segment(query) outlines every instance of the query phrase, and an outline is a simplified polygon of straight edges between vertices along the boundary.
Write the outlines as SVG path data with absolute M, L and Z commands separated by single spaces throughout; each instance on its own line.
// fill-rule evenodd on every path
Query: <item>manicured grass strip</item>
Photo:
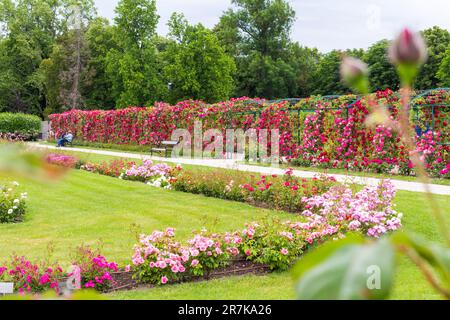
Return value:
M 197 230 L 204 226 L 215 231 L 229 231 L 243 228 L 245 223 L 275 215 L 284 218 L 292 218 L 289 214 L 256 208 L 245 204 L 154 188 L 141 183 L 124 181 L 77 170 L 73 170 L 62 181 L 45 183 L 26 179 L 14 178 L 21 183 L 20 190 L 29 192 L 28 210 L 23 223 L 12 225 L 0 225 L 0 261 L 6 260 L 13 252 L 35 258 L 44 258 L 49 242 L 55 246 L 54 257 L 64 264 L 68 264 L 70 248 L 83 244 L 95 245 L 100 238 L 104 244 L 103 253 L 111 260 L 116 260 L 124 264 L 130 262 L 133 246 L 136 242 L 133 225 L 137 225 L 139 231 L 149 233 L 156 229 L 164 229 L 170 226 L 177 228 L 177 235 L 182 239 L 191 236 L 193 230 Z
M 137 224 L 140 230 L 147 232 L 172 226 L 178 228 L 179 238 L 187 238 L 191 231 L 205 226 L 216 231 L 225 231 L 241 228 L 245 222 L 261 219 L 268 215 L 289 219 L 293 216 L 273 211 L 256 208 L 243 204 L 153 188 L 139 183 L 129 182 L 81 171 L 71 171 L 61 182 L 45 183 L 29 179 L 10 177 L 1 177 L 17 180 L 21 183 L 21 189 L 29 193 L 28 212 L 24 223 L 13 225 L 0 225 L 0 261 L 6 259 L 14 252 L 36 258 L 44 258 L 49 243 L 53 243 L 55 248 L 54 257 L 66 264 L 70 261 L 69 256 L 70 248 L 82 243 L 94 245 L 101 238 L 104 243 L 103 251 L 108 258 L 117 260 L 123 264 L 129 261 L 135 241 L 131 226 Z M 158 299 L 284 299 L 294 298 L 289 272 L 264 276 L 254 276 L 236 277 L 208 282 L 184 284 L 149 290 L 141 290 L 111 294 L 109 298 Z M 434 241 L 442 241 L 433 226 L 434 222 L 429 213 L 429 206 L 423 194 L 403 191 L 399 191 L 396 199 L 397 209 L 404 213 L 404 226 L 406 230 L 417 232 Z M 409 261 L 401 259 L 393 299 L 432 299 L 439 298 L 423 279 L 417 269 Z M 450 213 L 446 209 L 450 207 L 450 197 L 436 196 L 446 215 L 450 228 Z
M 216 280 L 204 283 L 192 283 L 154 289 L 114 293 L 108 296 L 113 299 L 219 299 L 291 299 L 295 298 L 292 281 L 289 272 L 260 276 L 247 276 Z M 428 239 L 437 242 L 442 241 L 442 237 L 436 232 L 435 223 L 429 212 L 429 205 L 427 205 L 425 195 L 411 192 L 399 191 L 396 199 L 397 209 L 405 214 L 403 221 L 405 230 L 421 234 Z M 414 264 L 404 257 L 400 257 L 396 281 L 391 299 L 414 299 L 425 300 L 441 298 L 428 284 Z M 450 197 L 442 196 L 435 196 L 443 209 L 450 207 Z M 450 228 L 450 212 L 446 212 L 447 221 Z

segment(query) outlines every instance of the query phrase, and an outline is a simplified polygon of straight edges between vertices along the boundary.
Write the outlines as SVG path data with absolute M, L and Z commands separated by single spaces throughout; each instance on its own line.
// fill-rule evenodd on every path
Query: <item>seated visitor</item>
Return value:
M 57 146 L 58 147 L 64 147 L 66 143 L 72 143 L 74 137 L 72 133 L 69 131 L 67 134 L 65 133 L 61 135 L 60 139 L 58 139 Z

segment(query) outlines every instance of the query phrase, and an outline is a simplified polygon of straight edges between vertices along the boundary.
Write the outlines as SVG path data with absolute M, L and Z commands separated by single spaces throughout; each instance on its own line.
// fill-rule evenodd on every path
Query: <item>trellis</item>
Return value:
M 437 88 L 420 92 L 412 101 L 411 105 L 412 107 L 412 111 L 415 114 L 414 119 L 416 125 L 420 119 L 419 118 L 420 109 L 425 108 L 431 108 L 431 113 L 432 117 L 430 130 L 434 132 L 436 128 L 435 119 L 435 114 L 436 108 L 439 108 L 448 110 L 450 107 L 450 103 L 432 104 L 417 104 L 417 101 L 421 98 L 430 96 L 434 93 L 441 91 L 450 91 L 450 88 Z M 296 108 L 290 107 L 283 109 L 279 109 L 279 111 L 287 112 L 297 114 L 299 122 L 298 125 L 297 138 L 300 142 L 303 123 L 300 121 L 302 113 L 314 113 L 318 109 L 312 106 L 305 108 Z M 228 128 L 233 130 L 233 118 L 236 116 L 242 116 L 253 115 L 255 119 L 264 112 L 264 109 L 236 112 L 228 111 Z M 349 116 L 349 112 L 363 97 L 357 97 L 354 99 L 349 99 L 345 106 L 327 107 L 322 108 L 321 110 L 338 110 L 345 109 L 347 120 Z M 268 104 L 287 102 L 291 105 L 297 104 L 305 100 L 304 98 L 285 98 L 287 99 L 282 99 L 267 101 Z M 321 96 L 319 100 L 314 100 L 310 102 L 316 104 L 320 101 L 331 101 L 339 99 L 342 96 L 336 95 Z M 254 103 L 260 106 L 266 105 L 263 100 L 249 100 L 244 103 L 246 104 L 250 104 Z M 438 144 L 446 145 L 450 145 L 449 141 L 443 141 Z M 393 107 L 389 106 L 390 110 Z
M 435 133 L 436 125 L 436 121 L 435 117 L 436 109 L 438 108 L 446 110 L 450 109 L 450 103 L 430 104 L 418 104 L 418 100 L 422 98 L 426 98 L 427 97 L 432 96 L 437 92 L 441 91 L 450 92 L 450 88 L 435 88 L 437 89 L 432 89 L 424 91 L 413 99 L 412 104 L 412 112 L 414 112 L 414 119 L 416 126 L 420 120 L 419 115 L 421 109 L 427 108 L 431 109 L 431 126 L 430 130 Z M 439 144 L 447 146 L 450 145 L 450 141 L 445 140 L 438 143 Z M 445 139 L 448 139 L 448 135 L 445 135 Z
M 317 107 L 299 108 L 287 107 L 289 108 L 279 109 L 277 111 L 288 112 L 293 114 L 297 114 L 298 120 L 299 120 L 297 134 L 297 141 L 301 141 L 301 137 L 302 127 L 303 123 L 300 121 L 302 113 L 313 113 L 317 111 Z M 259 110 L 235 112 L 231 111 L 228 112 L 228 124 L 227 129 L 233 129 L 233 118 L 236 116 L 242 116 L 253 115 L 255 119 L 259 116 L 260 117 L 264 111 L 264 109 L 259 109 Z M 349 99 L 349 101 L 344 107 L 340 106 L 334 107 L 324 107 L 320 110 L 341 110 L 345 108 L 347 119 L 349 115 L 349 110 L 354 107 L 355 103 L 357 102 L 362 98 L 358 97 L 354 99 Z M 306 100 L 303 98 L 288 98 L 284 99 L 273 100 L 266 102 L 269 104 L 273 104 L 278 103 L 287 102 L 291 105 L 294 105 L 300 102 Z M 321 101 L 331 101 L 336 100 L 342 97 L 338 95 L 329 95 L 325 96 L 321 96 L 319 100 L 314 100 L 310 102 L 317 105 Z M 246 103 L 247 104 L 255 103 L 259 105 L 264 105 L 263 101 L 255 100 L 247 100 Z

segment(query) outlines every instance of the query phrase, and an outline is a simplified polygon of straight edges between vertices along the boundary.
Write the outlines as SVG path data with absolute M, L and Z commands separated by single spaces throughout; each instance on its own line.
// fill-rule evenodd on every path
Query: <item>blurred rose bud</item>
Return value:
M 367 78 L 368 72 L 368 68 L 366 64 L 360 60 L 352 57 L 344 57 L 342 61 L 340 71 L 342 79 L 351 87 L 352 87 L 365 94 L 368 89 L 368 82 Z
M 366 64 L 360 60 L 352 57 L 344 57 L 342 61 L 341 68 L 340 70 L 342 79 L 343 79 L 348 82 L 352 82 L 352 80 L 365 75 L 368 73 L 368 68 Z
M 427 49 L 424 40 L 420 34 L 411 32 L 409 29 L 405 28 L 400 34 L 393 42 L 389 50 L 389 55 L 391 62 L 398 65 L 402 64 L 406 64 L 421 65 L 426 61 L 427 57 Z

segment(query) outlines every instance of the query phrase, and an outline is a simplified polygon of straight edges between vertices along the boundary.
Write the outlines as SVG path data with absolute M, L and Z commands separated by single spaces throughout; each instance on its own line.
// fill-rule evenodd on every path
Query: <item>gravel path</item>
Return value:
M 182 164 L 197 165 L 217 168 L 232 169 L 247 172 L 251 172 L 269 175 L 275 174 L 279 175 L 284 174 L 286 170 L 280 168 L 249 165 L 238 163 L 234 160 L 213 160 L 182 158 L 173 159 L 153 156 L 152 160 Z M 59 148 L 59 150 L 72 151 L 102 155 L 112 156 L 133 159 L 142 159 L 150 156 L 141 154 L 93 149 L 79 148 Z M 351 176 L 339 174 L 327 174 L 334 177 L 341 182 L 351 181 L 358 184 L 367 185 L 379 185 L 380 179 L 375 178 Z M 416 192 L 426 192 L 423 184 L 415 182 L 391 179 L 398 190 L 402 190 Z M 442 195 L 450 195 L 450 186 L 432 184 L 430 188 L 433 194 Z M 317 175 L 317 172 L 294 170 L 294 175 L 303 178 L 311 178 Z M 54 150 L 57 147 L 35 143 L 31 143 L 30 146 L 34 147 Z

